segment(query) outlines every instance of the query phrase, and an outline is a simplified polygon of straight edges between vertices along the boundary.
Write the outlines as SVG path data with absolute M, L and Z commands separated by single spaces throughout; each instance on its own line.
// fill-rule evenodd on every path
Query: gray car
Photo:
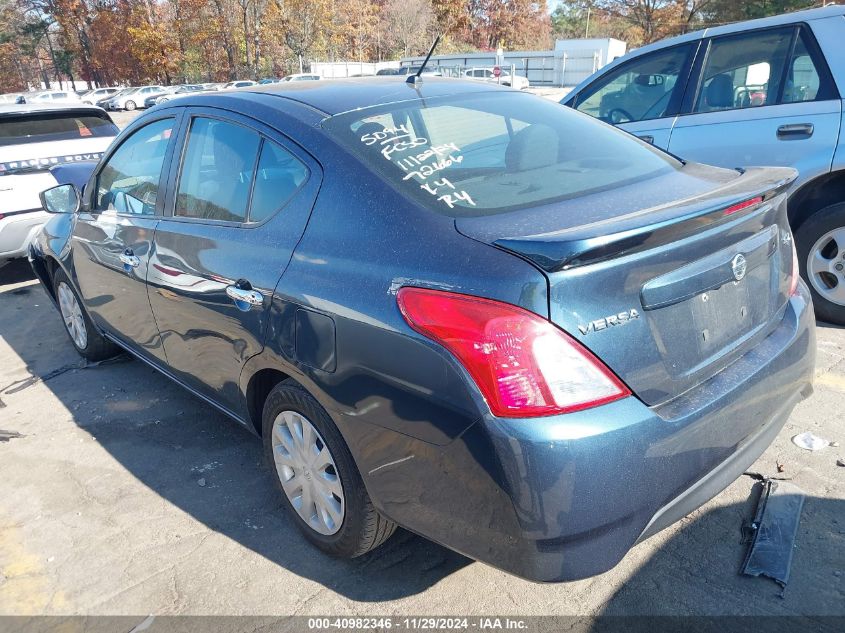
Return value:
M 562 102 L 581 111 L 614 124 L 684 159 L 732 168 L 751 165 L 794 166 L 800 173 L 789 194 L 789 219 L 796 237 L 802 273 L 811 288 L 817 315 L 827 321 L 845 325 L 845 146 L 842 99 L 845 89 L 845 6 L 829 7 L 706 29 L 646 46 L 606 66 L 573 90 Z

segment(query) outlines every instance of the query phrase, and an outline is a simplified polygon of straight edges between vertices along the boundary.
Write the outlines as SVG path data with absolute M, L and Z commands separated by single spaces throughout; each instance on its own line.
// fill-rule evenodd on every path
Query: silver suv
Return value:
M 811 288 L 818 318 L 845 325 L 845 144 L 843 120 L 843 96 L 845 92 L 845 6 L 829 7 L 707 29 L 648 45 L 609 64 L 574 89 L 561 103 L 620 127 L 684 159 L 732 168 L 759 165 L 793 166 L 801 172 L 789 197 L 789 216 L 798 249 L 801 272 Z

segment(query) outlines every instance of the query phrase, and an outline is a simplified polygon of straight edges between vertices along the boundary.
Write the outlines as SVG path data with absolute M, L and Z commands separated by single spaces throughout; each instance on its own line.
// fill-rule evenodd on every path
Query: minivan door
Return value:
M 190 119 L 178 143 L 182 150 L 181 167 L 170 175 L 168 206 L 172 212 L 158 224 L 148 278 L 150 303 L 160 331 L 170 367 L 175 376 L 192 389 L 238 416 L 244 416 L 238 382 L 243 363 L 262 350 L 273 292 L 304 229 L 319 186 L 321 172 L 316 162 L 279 134 L 244 116 L 197 108 L 189 111 Z
M 753 31 L 717 38 L 711 41 L 696 90 L 690 88 L 686 115 L 678 116 L 668 148 L 673 154 L 692 161 L 732 168 L 759 165 L 796 167 L 800 173 L 799 183 L 829 171 L 839 134 L 842 105 L 824 59 L 808 29 L 802 25 Z
M 668 148 L 673 125 L 682 100 L 698 42 L 695 41 L 652 52 L 635 58 L 596 80 L 567 103 L 578 110 L 619 127 L 663 149 Z
M 162 179 L 172 155 L 177 120 L 172 114 L 147 123 L 124 138 L 118 147 L 107 156 L 92 176 L 85 190 L 84 203 L 77 217 L 72 237 L 72 258 L 77 284 L 88 312 L 100 327 L 142 355 L 158 361 L 164 361 L 164 352 L 147 296 L 146 278 L 153 247 L 153 236 L 163 208 Z

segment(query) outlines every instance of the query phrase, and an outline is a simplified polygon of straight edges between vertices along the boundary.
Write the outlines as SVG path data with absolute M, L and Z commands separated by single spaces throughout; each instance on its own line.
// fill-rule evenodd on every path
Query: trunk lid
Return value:
M 639 183 L 554 204 L 492 216 L 456 218 L 456 228 L 468 237 L 502 248 L 528 260 L 543 271 L 549 283 L 549 318 L 596 354 L 648 405 L 660 405 L 706 380 L 753 347 L 779 323 L 785 311 L 792 265 L 792 238 L 786 215 L 786 189 L 797 173 L 790 169 L 756 168 L 741 172 L 688 164 L 681 170 Z

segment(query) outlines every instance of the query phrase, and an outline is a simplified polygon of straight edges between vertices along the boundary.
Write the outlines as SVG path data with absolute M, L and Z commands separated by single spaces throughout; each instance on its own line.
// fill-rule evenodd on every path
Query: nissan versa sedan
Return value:
M 238 91 L 185 96 L 150 110 L 124 130 L 91 174 L 72 173 L 41 199 L 54 215 L 29 251 L 33 268 L 59 309 L 74 347 L 87 359 L 103 359 L 124 348 L 261 437 L 270 469 L 291 519 L 314 545 L 335 556 L 356 557 L 383 543 L 399 525 L 503 570 L 537 581 L 563 581 L 600 573 L 616 565 L 634 544 L 681 518 L 727 486 L 752 463 L 778 434 L 796 403 L 811 394 L 815 344 L 811 299 L 799 278 L 783 194 L 796 174 L 791 168 L 730 170 L 685 163 L 623 132 L 549 100 L 480 82 L 430 78 L 412 85 L 397 77 L 259 85 Z

